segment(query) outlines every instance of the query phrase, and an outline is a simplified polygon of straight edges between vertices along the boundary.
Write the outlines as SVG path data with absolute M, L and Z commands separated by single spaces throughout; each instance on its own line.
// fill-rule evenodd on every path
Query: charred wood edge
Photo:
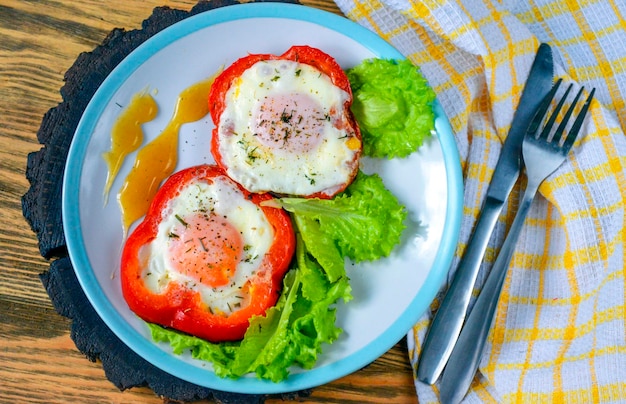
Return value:
M 100 360 L 107 379 L 122 391 L 134 387 L 148 387 L 166 402 L 190 402 L 199 400 L 212 399 L 222 403 L 263 403 L 267 397 L 294 399 L 310 395 L 310 390 L 274 395 L 256 395 L 224 392 L 199 386 L 174 377 L 151 364 L 132 351 L 110 330 L 94 310 L 80 286 L 68 255 L 62 226 L 61 195 L 65 163 L 74 133 L 85 108 L 95 92 L 115 66 L 136 48 L 153 35 L 173 24 L 193 15 L 215 8 L 237 4 L 236 0 L 199 1 L 189 12 L 165 7 L 156 7 L 149 18 L 143 21 L 141 29 L 129 31 L 117 28 L 111 31 L 101 44 L 92 51 L 81 54 L 64 76 L 65 85 L 60 90 L 63 101 L 44 115 L 36 137 L 42 145 L 41 150 L 28 154 L 26 176 L 31 186 L 22 199 L 22 212 L 38 239 L 40 254 L 51 261 L 50 269 L 39 276 L 57 312 L 71 320 L 71 337 L 79 350 L 92 362 Z

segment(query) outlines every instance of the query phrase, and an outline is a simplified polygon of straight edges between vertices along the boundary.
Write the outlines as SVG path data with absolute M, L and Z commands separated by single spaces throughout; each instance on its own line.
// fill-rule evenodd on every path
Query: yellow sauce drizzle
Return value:
M 162 181 L 172 174 L 177 164 L 178 158 L 178 135 L 180 127 L 184 124 L 201 120 L 208 112 L 208 97 L 215 75 L 208 79 L 188 87 L 179 94 L 173 116 L 168 124 L 159 136 L 142 148 L 138 153 L 133 167 L 126 178 L 118 194 L 118 200 L 122 214 L 122 220 L 125 236 L 131 224 L 145 215 Z
M 101 155 L 108 166 L 107 179 L 104 191 L 104 199 L 106 203 L 112 185 L 126 156 L 136 150 L 143 142 L 143 133 L 141 125 L 154 119 L 158 112 L 158 107 L 153 97 L 145 91 L 134 95 L 126 109 L 121 114 L 114 124 L 111 133 L 111 149 Z

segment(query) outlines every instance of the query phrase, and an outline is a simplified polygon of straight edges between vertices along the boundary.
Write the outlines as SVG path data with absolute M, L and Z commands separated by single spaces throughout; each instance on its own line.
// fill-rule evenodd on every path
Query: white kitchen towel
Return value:
M 346 16 L 380 35 L 417 65 L 434 89 L 452 125 L 462 163 L 465 189 L 463 217 L 458 244 L 448 283 L 463 253 L 480 209 L 537 48 L 542 41 L 551 45 L 555 58 L 555 76 L 577 87 L 598 89 L 586 123 L 566 162 L 542 184 L 520 236 L 480 366 L 465 402 L 576 403 L 626 402 L 626 293 L 624 244 L 626 237 L 626 23 L 626 3 L 622 0 L 573 1 L 569 0 L 504 1 L 474 0 L 335 0 Z M 498 252 L 514 216 L 521 185 L 520 180 L 498 222 L 479 275 L 476 296 Z M 420 349 L 431 319 L 439 304 L 439 297 L 408 335 L 410 362 L 416 368 Z M 438 388 L 415 381 L 419 403 L 438 402 Z

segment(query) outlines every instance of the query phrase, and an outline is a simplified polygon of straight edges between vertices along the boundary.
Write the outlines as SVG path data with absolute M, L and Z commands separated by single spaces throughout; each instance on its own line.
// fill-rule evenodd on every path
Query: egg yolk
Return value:
M 290 153 L 302 153 L 314 149 L 322 137 L 324 129 L 324 122 L 330 120 L 330 116 L 324 113 L 321 106 L 316 100 L 305 94 L 278 94 L 265 97 L 257 106 L 254 132 L 259 141 L 264 145 L 273 149 L 280 149 Z
M 170 264 L 180 273 L 186 275 L 209 287 L 217 287 L 226 285 L 234 274 L 243 254 L 243 245 L 242 236 L 234 226 L 221 216 L 209 213 L 198 212 L 183 218 L 176 216 L 177 222 L 170 231 L 169 242 Z

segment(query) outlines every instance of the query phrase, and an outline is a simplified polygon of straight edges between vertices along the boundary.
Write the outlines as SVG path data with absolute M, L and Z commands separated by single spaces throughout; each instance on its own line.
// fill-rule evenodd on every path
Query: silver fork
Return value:
M 522 145 L 522 152 L 527 178 L 527 184 L 515 218 L 480 294 L 466 321 L 442 375 L 440 386 L 441 403 L 458 403 L 465 395 L 477 370 L 496 309 L 500 294 L 515 247 L 520 232 L 532 202 L 541 183 L 563 163 L 580 130 L 595 92 L 592 90 L 578 114 L 566 137 L 562 139 L 563 135 L 584 88 L 579 90 L 556 130 L 552 133 L 555 123 L 572 86 L 568 87 L 542 129 L 539 127 L 545 118 L 551 103 L 561 83 L 560 79 L 542 101 L 533 120 L 529 126 Z

